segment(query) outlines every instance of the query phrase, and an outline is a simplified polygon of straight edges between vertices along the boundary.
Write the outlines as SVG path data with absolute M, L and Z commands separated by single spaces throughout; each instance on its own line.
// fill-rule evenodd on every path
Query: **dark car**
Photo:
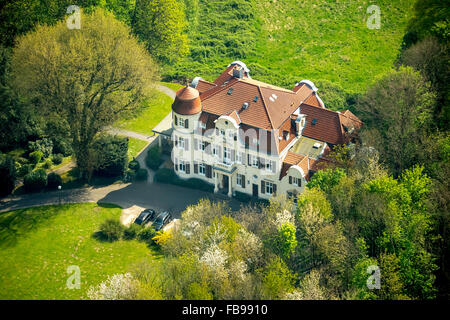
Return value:
M 151 221 L 155 218 L 156 214 L 156 212 L 152 209 L 145 209 L 145 210 L 141 212 L 134 222 L 135 223 L 139 225 L 144 225 Z
M 163 212 L 157 216 L 153 224 L 154 229 L 157 231 L 161 230 L 163 226 L 170 222 L 172 218 L 169 212 Z

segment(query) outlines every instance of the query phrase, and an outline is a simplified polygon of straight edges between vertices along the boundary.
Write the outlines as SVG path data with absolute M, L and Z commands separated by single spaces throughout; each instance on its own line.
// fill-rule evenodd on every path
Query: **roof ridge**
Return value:
M 275 129 L 273 125 L 273 120 L 272 120 L 269 112 L 266 105 L 266 100 L 265 102 L 264 96 L 261 91 L 261 89 L 259 85 L 257 85 L 259 93 L 261 97 L 263 104 L 265 110 L 269 120 L 270 127 L 273 129 Z
M 218 86 L 217 83 L 215 88 L 219 88 L 218 90 L 214 91 L 214 94 L 218 93 L 224 90 L 230 86 L 230 85 L 235 83 L 238 82 L 236 78 L 234 78 L 230 80 L 224 85 Z M 213 93 L 212 90 L 209 90 L 203 93 L 207 96 L 203 98 L 202 101 L 207 99 L 213 95 L 210 93 Z M 209 92 L 209 96 L 208 94 Z

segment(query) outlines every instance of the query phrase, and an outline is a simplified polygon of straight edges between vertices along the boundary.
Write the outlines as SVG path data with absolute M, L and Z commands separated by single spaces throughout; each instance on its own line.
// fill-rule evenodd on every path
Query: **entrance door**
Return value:
M 257 184 L 253 184 L 252 186 L 253 194 L 254 197 L 258 197 L 258 186 Z
M 223 188 L 226 190 L 228 190 L 229 186 L 229 177 L 227 175 L 223 175 Z

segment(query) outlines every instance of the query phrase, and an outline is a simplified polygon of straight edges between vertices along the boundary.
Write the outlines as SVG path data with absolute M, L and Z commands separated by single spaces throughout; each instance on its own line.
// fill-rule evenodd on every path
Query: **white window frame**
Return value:
M 236 152 L 236 161 L 237 163 L 241 163 L 242 165 L 242 159 L 243 161 L 242 157 L 242 153 L 240 152 Z
M 237 174 L 237 186 L 238 184 L 241 188 L 243 184 L 243 177 L 245 177 L 241 174 Z
M 272 162 L 269 160 L 268 159 L 265 163 L 265 167 L 266 171 L 272 171 Z
M 272 195 L 273 193 L 273 183 L 271 182 L 265 181 L 265 191 L 266 195 Z
M 184 150 L 185 148 L 185 141 L 184 137 L 178 137 L 178 146 L 179 148 Z
M 253 155 L 250 155 L 251 159 L 251 166 L 257 168 L 259 167 L 259 164 L 258 157 Z
M 227 147 L 224 147 L 223 149 L 224 157 L 223 159 L 224 163 L 231 163 L 231 149 Z
M 300 186 L 300 183 L 298 182 L 302 181 L 300 179 L 302 178 L 292 177 L 292 184 L 296 186 Z
M 206 165 L 203 163 L 199 163 L 198 166 L 198 170 L 199 174 L 205 176 L 206 174 Z
M 184 118 L 180 118 L 179 116 L 178 121 L 178 125 L 179 127 L 183 127 L 184 129 L 185 125 L 185 120 Z
M 216 145 L 213 145 L 212 148 L 212 155 L 217 157 L 218 155 L 218 149 Z
M 225 130 L 224 129 L 220 129 L 220 135 L 224 137 L 225 137 Z
M 186 170 L 186 164 L 184 160 L 180 160 L 179 163 L 179 170 L 180 172 L 184 172 L 185 174 Z
M 199 127 L 202 129 L 206 129 L 206 123 L 201 121 L 199 123 Z
M 199 147 L 200 151 L 205 152 L 206 150 L 206 142 L 204 141 L 200 141 L 200 143 Z

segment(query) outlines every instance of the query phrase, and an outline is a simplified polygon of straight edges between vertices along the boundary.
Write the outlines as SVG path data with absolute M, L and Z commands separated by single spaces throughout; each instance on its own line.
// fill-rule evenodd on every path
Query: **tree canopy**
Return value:
M 67 123 L 76 159 L 83 176 L 87 177 L 90 170 L 90 149 L 97 133 L 115 121 L 119 115 L 135 108 L 144 97 L 149 87 L 156 76 L 156 66 L 142 45 L 131 35 L 128 27 L 122 22 L 116 20 L 112 14 L 99 9 L 90 14 L 82 14 L 82 29 L 68 29 L 64 20 L 53 26 L 39 26 L 36 30 L 19 38 L 13 54 L 12 65 L 13 87 L 35 105 L 35 110 L 52 118 Z

